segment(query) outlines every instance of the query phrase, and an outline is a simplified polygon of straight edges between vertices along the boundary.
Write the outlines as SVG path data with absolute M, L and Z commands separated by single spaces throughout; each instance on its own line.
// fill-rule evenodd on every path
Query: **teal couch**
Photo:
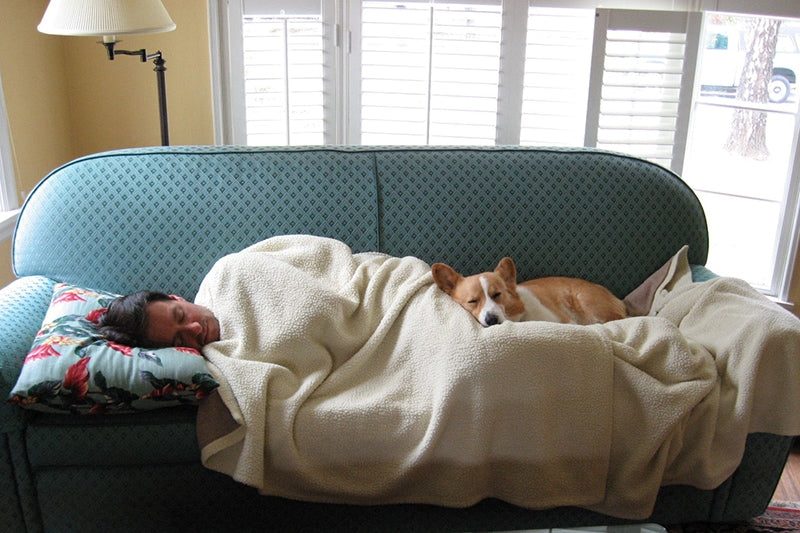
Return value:
M 444 261 L 465 272 L 483 271 L 505 255 L 514 256 L 522 279 L 552 274 L 583 277 L 604 284 L 623 297 L 687 243 L 695 279 L 705 279 L 708 236 L 703 210 L 693 192 L 671 171 L 632 157 L 587 149 L 317 147 L 307 148 L 166 147 L 117 151 L 83 157 L 51 172 L 31 193 L 20 214 L 13 241 L 13 266 L 18 279 L 0 291 L 0 391 L 7 398 L 48 306 L 54 283 L 61 282 L 121 293 L 148 288 L 194 297 L 200 281 L 217 258 L 273 235 L 299 233 L 335 237 L 356 250 L 418 256 L 428 262 Z M 417 505 L 372 507 L 314 504 L 267 497 L 201 466 L 195 432 L 195 407 L 183 406 L 132 414 L 71 416 L 30 411 L 4 402 L 0 407 L 0 509 L 4 531 L 447 531 L 503 530 L 622 523 L 618 519 L 571 507 L 530 511 L 492 500 L 466 510 Z M 753 433 L 738 471 L 714 491 L 674 485 L 663 488 L 650 521 L 665 524 L 746 519 L 763 512 L 779 479 L 792 439 Z

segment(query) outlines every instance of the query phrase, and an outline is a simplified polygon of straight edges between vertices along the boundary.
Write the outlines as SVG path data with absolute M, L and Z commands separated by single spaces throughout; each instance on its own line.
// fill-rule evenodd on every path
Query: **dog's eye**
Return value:
M 467 302 L 468 305 L 472 305 L 473 306 L 478 304 L 478 299 L 472 299 Z
M 492 294 L 491 298 L 494 300 L 496 300 L 500 298 L 502 294 L 501 292 L 497 292 L 493 294 Z

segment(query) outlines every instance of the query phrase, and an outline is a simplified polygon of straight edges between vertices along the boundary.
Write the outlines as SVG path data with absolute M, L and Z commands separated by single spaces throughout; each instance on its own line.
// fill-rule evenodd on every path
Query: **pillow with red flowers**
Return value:
M 60 283 L 55 285 L 51 302 L 42 325 L 26 358 L 20 375 L 8 401 L 22 407 L 47 412 L 80 414 L 125 413 L 198 402 L 219 385 L 208 372 L 205 360 L 198 351 L 187 348 L 149 349 L 119 345 L 104 338 L 97 327 L 97 321 L 116 294 L 86 289 Z

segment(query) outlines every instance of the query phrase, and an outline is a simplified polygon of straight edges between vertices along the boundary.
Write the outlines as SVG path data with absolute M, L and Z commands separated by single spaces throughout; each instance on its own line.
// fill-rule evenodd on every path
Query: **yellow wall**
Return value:
M 35 31 L 46 3 L 42 1 L 18 0 L 4 0 L 2 9 L 3 15 L 0 19 L 0 71 L 15 153 L 15 169 L 21 198 L 52 168 L 70 159 L 72 155 L 70 128 L 70 109 L 64 70 L 63 51 L 59 41 L 47 38 Z
M 0 287 L 3 287 L 14 280 L 15 278 L 13 274 L 10 269 L 0 269 Z M 11 252 L 11 239 L 7 239 L 0 242 L 0 257 L 4 258 L 10 258 Z
M 69 37 L 46 35 L 35 30 L 47 6 L 47 0 L 2 0 L 0 23 L 0 72 L 15 153 L 15 167 L 20 200 L 52 169 L 79 156 L 111 149 L 161 144 L 157 104 L 156 76 L 151 62 L 142 63 L 136 56 L 119 56 L 113 61 L 108 60 L 104 49 L 95 37 Z M 171 144 L 213 144 L 213 128 L 207 3 L 196 0 L 162 0 L 177 26 L 176 30 L 163 34 L 124 36 L 117 48 L 129 50 L 146 49 L 150 54 L 160 49 L 166 62 L 166 88 Z M 10 242 L 0 242 L 0 287 L 12 279 Z

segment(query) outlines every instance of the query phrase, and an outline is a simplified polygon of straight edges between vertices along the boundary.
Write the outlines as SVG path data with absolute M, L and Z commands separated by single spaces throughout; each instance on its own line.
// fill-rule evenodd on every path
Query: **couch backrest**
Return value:
M 695 264 L 706 264 L 708 237 L 704 213 L 696 196 L 682 180 L 661 166 L 629 156 L 587 149 L 495 148 L 415 152 L 397 151 L 379 153 L 377 161 L 381 196 L 381 249 L 394 255 L 411 253 L 429 262 L 448 261 L 461 272 L 477 272 L 492 268 L 505 254 L 514 257 L 521 280 L 553 274 L 581 277 L 605 284 L 617 294 L 627 294 L 686 243 L 690 245 L 690 261 Z
M 414 255 L 429 262 L 444 261 L 468 273 L 491 268 L 504 254 L 516 258 L 521 278 L 557 274 L 583 277 L 603 283 L 622 296 L 684 245 L 689 243 L 691 263 L 705 264 L 708 242 L 705 218 L 697 198 L 677 176 L 659 166 L 632 157 L 587 149 L 487 148 L 387 148 L 363 147 L 249 148 L 228 146 L 143 148 L 103 153 L 79 159 L 54 170 L 32 192 L 20 214 L 13 245 L 13 265 L 18 276 L 37 274 L 84 286 L 121 292 L 149 288 L 194 296 L 201 279 L 217 258 L 277 234 L 307 233 L 343 239 L 356 251 L 379 250 L 395 255 Z

